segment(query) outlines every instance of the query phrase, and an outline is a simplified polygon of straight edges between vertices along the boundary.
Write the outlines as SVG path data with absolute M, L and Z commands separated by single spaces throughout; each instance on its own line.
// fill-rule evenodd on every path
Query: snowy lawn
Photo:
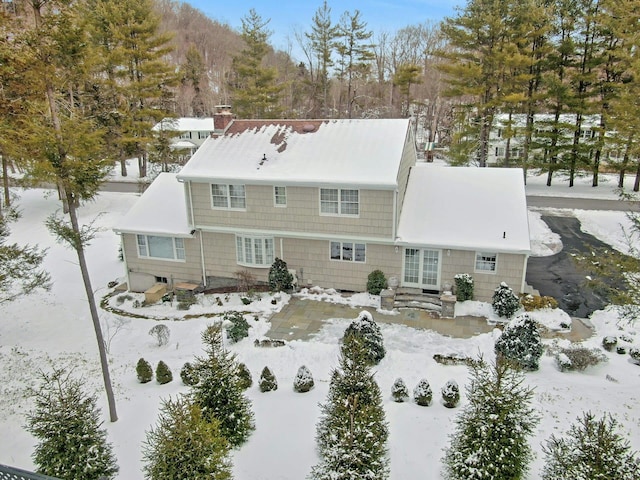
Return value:
M 40 244 L 49 248 L 45 266 L 54 279 L 54 288 L 0 307 L 0 463 L 31 470 L 34 439 L 24 431 L 25 413 L 33 406 L 25 390 L 37 384 L 37 370 L 50 370 L 52 365 L 66 366 L 85 379 L 87 388 L 97 393 L 107 429 L 120 467 L 119 480 L 142 479 L 140 446 L 149 427 L 155 423 L 160 399 L 188 391 L 178 378 L 182 364 L 203 353 L 199 334 L 214 318 L 201 317 L 163 321 L 170 329 L 170 343 L 159 348 L 148 332 L 159 320 L 117 316 L 101 309 L 101 317 L 109 347 L 111 372 L 116 394 L 119 422 L 109 424 L 102 386 L 96 345 L 74 252 L 56 244 L 43 225 L 45 217 L 59 207 L 54 197 L 44 199 L 42 190 L 23 191 L 20 202 L 23 218 L 12 226 L 12 242 Z M 250 337 L 228 347 L 250 368 L 255 384 L 247 392 L 255 411 L 256 429 L 247 444 L 233 453 L 234 477 L 238 480 L 301 480 L 317 461 L 314 438 L 320 403 L 325 400 L 331 371 L 337 364 L 340 337 L 351 319 L 332 319 L 312 340 L 291 342 L 280 348 L 258 348 L 252 344 L 269 330 L 268 316 L 287 301 L 286 295 L 274 306 L 268 296 L 245 307 L 237 295 L 221 296 L 222 306 L 210 295 L 186 312 L 164 305 L 134 309 L 133 299 L 111 297 L 110 304 L 159 318 L 221 313 L 232 308 L 249 312 Z M 392 479 L 440 479 L 440 461 L 457 413 L 466 402 L 464 394 L 458 409 L 446 409 L 440 401 L 439 389 L 451 378 L 463 386 L 467 380 L 467 369 L 462 366 L 443 366 L 432 360 L 435 353 L 493 358 L 493 344 L 497 331 L 466 340 L 448 338 L 433 332 L 418 331 L 402 326 L 381 324 L 387 355 L 376 368 L 376 377 L 385 398 L 384 406 L 390 427 L 389 447 Z M 553 433 L 560 434 L 586 409 L 599 415 L 609 411 L 617 417 L 635 449 L 640 449 L 640 367 L 632 363 L 628 355 L 607 352 L 608 362 L 582 372 L 560 373 L 552 357 L 542 356 L 540 371 L 527 374 L 527 381 L 535 390 L 535 405 L 544 416 L 531 443 L 537 455 L 528 478 L 537 479 L 543 463 L 540 444 Z M 104 228 L 86 252 L 96 296 L 101 299 L 108 291 L 106 284 L 124 274 L 117 256 L 119 239 L 109 229 L 138 198 L 133 194 L 102 193 L 96 201 L 81 209 L 81 220 L 86 223 L 102 212 L 97 222 Z M 636 327 L 620 324 L 614 311 L 598 311 L 590 318 L 599 333 L 585 344 L 598 348 L 603 335 L 623 336 L 620 344 L 640 346 Z M 429 408 L 390 400 L 391 384 L 400 376 L 411 391 L 421 378 L 428 379 L 434 391 L 434 401 Z M 624 215 L 610 213 L 574 212 L 596 236 L 612 245 L 621 244 L 619 231 L 611 226 L 625 221 Z M 143 356 L 155 367 L 161 359 L 173 370 L 174 381 L 166 385 L 137 383 L 134 365 Z M 530 222 L 535 255 L 549 255 L 561 249 L 560 241 L 550 233 L 535 211 L 531 213 Z M 304 364 L 309 368 L 317 384 L 310 393 L 294 393 L 292 386 L 298 367 Z M 262 367 L 269 366 L 276 376 L 280 387 L 275 392 L 261 393 L 256 385 Z M 325 299 L 367 305 L 368 295 L 357 295 L 347 300 L 325 291 Z M 466 313 L 486 313 L 487 304 L 465 302 Z

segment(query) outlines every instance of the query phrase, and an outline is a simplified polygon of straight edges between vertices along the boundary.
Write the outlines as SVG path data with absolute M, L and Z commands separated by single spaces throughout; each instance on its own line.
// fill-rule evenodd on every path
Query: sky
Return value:
M 269 41 L 276 49 L 289 51 L 288 44 L 290 39 L 295 57 L 295 31 L 302 32 L 309 29 L 313 15 L 322 4 L 322 0 L 296 0 L 260 1 L 232 0 L 213 2 L 209 0 L 187 0 L 186 2 L 205 13 L 209 17 L 238 30 L 241 28 L 241 20 L 253 7 L 263 19 L 270 19 L 268 27 L 273 33 Z M 464 0 L 345 0 L 337 1 L 328 1 L 334 23 L 338 22 L 341 15 L 346 11 L 353 12 L 357 9 L 361 11 L 361 16 L 375 35 L 384 31 L 392 33 L 408 25 L 420 24 L 428 21 L 437 22 L 448 16 L 454 16 L 456 5 L 464 5 Z

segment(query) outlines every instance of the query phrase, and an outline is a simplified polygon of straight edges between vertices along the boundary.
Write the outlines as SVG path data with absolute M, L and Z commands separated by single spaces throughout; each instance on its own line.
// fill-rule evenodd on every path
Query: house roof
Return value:
M 191 234 L 187 219 L 187 210 L 184 189 L 184 185 L 176 181 L 176 173 L 160 173 L 144 193 L 122 219 L 114 227 L 115 231 L 121 233 L 156 234 L 168 236 L 183 237 L 190 237 Z
M 163 128 L 166 131 L 176 131 L 180 132 L 197 131 L 205 131 L 210 132 L 214 130 L 214 122 L 213 117 L 194 118 L 190 117 L 183 117 L 179 118 L 168 118 L 156 124 L 153 128 L 154 131 L 158 131 Z
M 223 136 L 206 140 L 177 176 L 179 180 L 223 182 L 231 181 L 251 184 L 334 185 L 366 186 L 384 189 L 397 187 L 397 175 L 409 129 L 409 119 L 359 119 L 349 120 L 234 120 Z
M 404 200 L 397 233 L 397 243 L 405 245 L 496 252 L 530 253 L 529 227 L 523 173 L 519 168 L 492 168 L 448 167 L 422 163 L 412 167 Z

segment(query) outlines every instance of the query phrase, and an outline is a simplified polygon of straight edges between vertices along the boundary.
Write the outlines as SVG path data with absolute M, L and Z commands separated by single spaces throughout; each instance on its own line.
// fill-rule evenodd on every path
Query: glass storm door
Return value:
M 439 290 L 440 286 L 439 277 L 440 250 L 433 250 L 406 248 L 404 252 L 404 265 L 403 286 L 414 287 L 429 290 Z

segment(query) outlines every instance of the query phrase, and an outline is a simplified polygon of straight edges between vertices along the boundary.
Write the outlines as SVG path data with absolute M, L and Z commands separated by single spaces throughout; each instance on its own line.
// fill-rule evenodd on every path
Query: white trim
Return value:
M 360 189 L 351 189 L 335 187 L 334 186 L 328 187 L 319 187 L 318 192 L 318 200 L 319 212 L 320 216 L 342 217 L 351 218 L 359 218 L 360 216 L 361 205 L 360 202 Z M 358 210 L 357 214 L 346 213 L 342 213 L 342 192 L 347 190 L 354 191 L 357 193 L 358 198 L 357 202 Z M 335 190 L 337 193 L 337 203 L 338 211 L 334 213 L 332 212 L 322 212 L 322 190 Z
M 499 253 L 494 251 L 484 251 L 476 250 L 474 260 L 474 273 L 496 275 L 498 269 Z M 493 270 L 477 269 L 478 259 L 478 255 L 484 255 L 486 256 L 491 255 L 495 255 L 494 268 Z M 486 261 L 485 261 L 485 263 L 491 263 Z
M 182 263 L 186 263 L 186 247 L 184 243 L 184 238 L 165 235 L 158 235 L 136 234 L 134 238 L 137 252 L 138 258 L 143 259 L 155 260 L 173 262 Z M 150 253 L 148 237 L 166 238 L 171 239 L 171 241 L 173 252 L 173 258 L 151 256 Z M 183 241 L 182 249 L 184 254 L 184 258 L 178 258 L 177 255 L 178 248 L 176 244 L 177 238 Z M 147 251 L 147 255 L 141 255 L 140 250 L 139 237 L 144 237 L 145 247 Z
M 287 187 L 283 185 L 274 185 L 273 187 L 274 207 L 279 208 L 286 208 L 287 206 Z M 284 204 L 278 204 L 277 202 L 278 196 L 276 192 L 277 187 L 278 188 L 283 188 L 285 189 L 284 194 Z M 282 197 L 282 195 L 279 196 Z
M 430 290 L 440 290 L 442 282 L 442 276 L 441 272 L 442 268 L 442 249 L 425 249 L 415 246 L 407 246 L 402 249 L 401 267 L 402 265 L 401 274 L 401 285 L 409 287 Z M 425 250 L 428 251 L 437 252 L 438 256 L 437 262 L 436 283 L 435 285 L 426 285 L 422 283 L 424 262 L 424 254 Z M 419 250 L 418 261 L 418 281 L 417 283 L 405 281 L 405 267 L 406 249 Z
M 329 260 L 332 262 L 345 262 L 361 264 L 367 264 L 367 245 L 365 242 L 353 240 L 339 240 L 335 239 L 329 241 Z M 344 244 L 352 244 L 352 259 L 350 260 L 342 258 Z M 364 260 L 360 261 L 356 260 L 356 245 L 364 245 Z M 340 258 L 332 258 L 332 244 L 337 242 L 340 246 Z
M 210 183 L 209 186 L 210 203 L 213 210 L 236 211 L 247 211 L 246 206 L 246 185 L 241 183 Z M 220 206 L 214 205 L 213 194 L 213 189 L 212 191 L 214 185 L 221 185 L 226 187 L 226 200 L 227 206 Z M 231 200 L 232 198 L 231 193 L 231 186 L 240 186 L 243 188 L 244 194 L 243 198 L 244 202 L 244 207 L 231 207 Z M 235 198 L 241 198 L 239 197 L 232 197 Z
M 235 236 L 236 258 L 236 263 L 241 266 L 253 268 L 270 268 L 272 265 L 276 257 L 275 246 L 275 238 L 271 236 L 257 235 L 250 235 L 242 233 L 236 233 Z M 263 263 L 255 263 L 256 251 L 256 241 L 260 241 L 261 252 L 263 259 Z M 250 240 L 251 256 L 251 262 L 246 262 L 246 240 Z M 267 241 L 271 240 L 271 259 L 267 254 Z M 238 240 L 240 240 L 241 246 L 241 250 L 238 250 Z M 242 259 L 238 258 L 242 255 Z

